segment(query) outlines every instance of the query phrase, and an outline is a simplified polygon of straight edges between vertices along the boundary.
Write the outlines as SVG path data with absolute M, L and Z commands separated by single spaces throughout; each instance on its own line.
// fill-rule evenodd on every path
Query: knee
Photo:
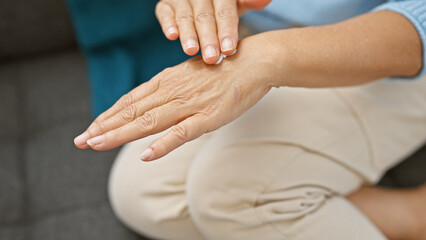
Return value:
M 204 178 L 202 181 L 191 181 L 190 189 L 188 195 L 192 217 L 197 227 L 207 239 L 225 239 L 229 240 L 248 239 L 291 239 L 289 236 L 295 231 L 294 227 L 305 221 L 304 218 L 309 215 L 313 214 L 323 206 L 332 195 L 327 190 L 312 186 L 298 187 L 290 189 L 284 189 L 277 192 L 257 193 L 250 193 L 243 188 L 239 189 L 231 189 L 220 180 Z
M 138 159 L 129 159 L 118 158 L 111 171 L 109 179 L 108 193 L 111 206 L 118 219 L 125 225 L 134 231 L 140 234 L 148 237 L 165 239 L 170 238 L 167 233 L 175 230 L 175 225 L 181 215 L 186 213 L 185 206 L 182 201 L 183 197 L 176 194 L 179 192 L 173 184 L 154 176 L 157 172 L 141 166 L 135 166 L 131 164 L 138 164 Z M 156 178 L 156 181 L 151 180 Z
M 216 157 L 211 156 L 194 163 L 187 179 L 187 196 L 192 217 L 198 228 L 207 239 L 260 239 L 264 238 L 273 239 L 285 239 L 293 231 L 293 227 L 307 215 L 311 214 L 317 210 L 331 197 L 331 193 L 324 188 L 311 184 L 298 185 L 298 182 L 284 184 L 282 189 L 272 189 L 268 188 L 271 178 L 256 178 L 256 168 L 240 166 L 234 165 L 231 159 Z
M 190 219 L 185 191 L 185 185 L 187 172 L 190 162 L 193 158 L 191 148 L 180 148 L 160 160 L 148 163 L 142 163 L 137 157 L 141 149 L 145 149 L 149 143 L 153 141 L 154 135 L 143 140 L 127 145 L 122 150 L 118 156 L 111 170 L 109 181 L 109 195 L 111 204 L 114 211 L 118 218 L 127 226 L 139 233 L 157 239 L 183 239 L 187 240 L 196 239 L 202 239 Z M 185 146 L 195 147 L 201 143 L 199 140 Z
M 108 193 L 110 203 L 113 211 L 117 218 L 126 226 L 136 232 L 143 235 L 154 237 L 157 233 L 153 229 L 161 220 L 155 212 L 157 206 L 152 198 L 148 199 L 144 198 L 144 193 L 136 181 L 131 181 L 125 174 L 115 167 L 114 167 L 111 172 L 109 180 Z M 144 180 L 139 177 L 138 180 Z M 149 182 L 149 179 L 145 180 Z

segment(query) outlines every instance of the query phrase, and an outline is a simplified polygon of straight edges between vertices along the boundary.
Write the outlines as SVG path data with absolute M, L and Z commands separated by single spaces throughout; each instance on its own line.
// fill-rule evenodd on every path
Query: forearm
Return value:
M 419 73 L 422 67 L 422 46 L 420 38 L 414 26 L 403 16 L 389 11 L 380 11 L 367 14 L 333 25 L 283 30 L 265 33 L 263 37 L 267 39 L 271 48 L 270 55 L 273 60 L 278 77 L 274 78 L 273 86 L 329 87 L 355 85 L 390 76 L 414 76 Z

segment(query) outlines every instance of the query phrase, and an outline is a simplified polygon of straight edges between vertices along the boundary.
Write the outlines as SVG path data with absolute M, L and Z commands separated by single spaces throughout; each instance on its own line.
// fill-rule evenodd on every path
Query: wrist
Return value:
M 321 72 L 320 65 L 317 65 L 309 56 L 310 52 L 307 52 L 307 44 L 306 37 L 303 33 L 314 28 L 312 27 L 307 27 L 305 28 L 297 28 L 273 31 L 265 33 L 265 37 L 268 39 L 271 50 L 269 54 L 272 62 L 274 63 L 275 71 L 275 77 L 273 80 L 273 87 L 307 87 L 311 86 L 310 80 L 316 72 Z
M 248 37 L 240 41 L 238 49 L 238 57 L 242 61 L 234 61 L 246 66 L 241 68 L 244 69 L 252 74 L 256 75 L 260 85 L 266 86 L 267 88 L 285 86 L 283 76 L 287 76 L 285 64 L 287 52 L 283 44 L 276 40 L 278 37 L 277 31 L 273 32 L 266 32 Z

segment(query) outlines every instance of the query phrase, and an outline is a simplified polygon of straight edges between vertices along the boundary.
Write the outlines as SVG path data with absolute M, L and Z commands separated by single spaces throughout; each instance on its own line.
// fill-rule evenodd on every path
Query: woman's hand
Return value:
M 76 146 L 83 149 L 91 147 L 96 150 L 107 150 L 146 136 L 158 133 L 171 127 L 168 133 L 154 142 L 141 156 L 144 160 L 152 160 L 163 156 L 186 142 L 219 128 L 235 119 L 246 111 L 264 96 L 271 87 L 285 86 L 290 87 L 334 87 L 356 85 L 391 76 L 414 76 L 420 72 L 423 66 L 422 47 L 420 36 L 410 21 L 400 14 L 389 11 L 380 11 L 370 13 L 333 25 L 267 32 L 244 39 L 240 43 L 238 52 L 220 65 L 206 65 L 199 56 L 172 68 L 166 69 L 148 82 L 141 85 L 122 98 L 110 109 L 98 117 L 92 125 L 81 135 L 74 140 Z
M 148 161 L 160 158 L 181 145 L 198 137 L 205 133 L 213 131 L 232 121 L 245 112 L 265 95 L 271 87 L 273 64 L 268 62 L 265 48 L 260 46 L 268 46 L 264 40 L 258 41 L 255 36 L 241 41 L 239 52 L 220 65 L 206 65 L 199 56 L 174 67 L 166 69 L 149 81 L 136 88 L 124 96 L 111 108 L 99 116 L 87 130 L 74 141 L 77 147 L 84 149 L 90 147 L 96 150 L 108 150 L 129 142 L 160 132 L 170 128 L 168 132 L 149 146 L 141 155 L 142 160 Z
M 200 44 L 204 62 L 208 64 L 213 64 L 217 62 L 221 52 L 228 55 L 234 52 L 237 46 L 238 40 L 238 30 L 239 14 L 248 9 L 261 9 L 267 6 L 272 0 L 162 0 L 158 2 L 156 9 L 156 16 L 160 23 L 165 36 L 170 40 L 174 40 L 180 37 L 182 47 L 185 53 L 191 56 L 197 54 L 200 48 L 198 41 Z

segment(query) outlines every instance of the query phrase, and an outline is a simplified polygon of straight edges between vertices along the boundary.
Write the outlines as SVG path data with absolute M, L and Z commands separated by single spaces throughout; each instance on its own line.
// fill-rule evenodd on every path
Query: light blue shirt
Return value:
M 423 46 L 423 69 L 419 75 L 426 74 L 426 0 L 411 0 L 407 1 L 401 0 L 392 0 L 388 1 L 384 0 L 273 0 L 263 11 L 252 11 L 246 14 L 241 20 L 256 32 L 261 32 L 270 30 L 287 28 L 297 26 L 323 25 L 338 22 L 370 11 L 385 10 L 389 10 L 397 12 L 401 14 L 411 21 L 416 28 L 422 41 Z

